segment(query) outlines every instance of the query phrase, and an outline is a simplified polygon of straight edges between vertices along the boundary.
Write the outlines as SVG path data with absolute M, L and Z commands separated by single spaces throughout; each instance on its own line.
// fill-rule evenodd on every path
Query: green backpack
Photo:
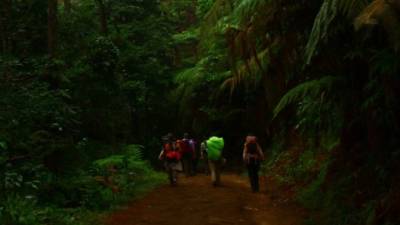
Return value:
M 221 157 L 222 151 L 224 147 L 224 139 L 222 138 L 213 136 L 207 140 L 208 158 L 211 160 L 219 160 Z

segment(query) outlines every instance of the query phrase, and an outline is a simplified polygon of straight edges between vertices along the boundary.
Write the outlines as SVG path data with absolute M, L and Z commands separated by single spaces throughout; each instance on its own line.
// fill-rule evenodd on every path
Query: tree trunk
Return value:
M 0 29 L 1 53 L 5 54 L 10 53 L 11 46 L 10 39 L 10 35 L 8 27 L 11 22 L 10 20 L 10 16 L 12 5 L 12 1 L 10 0 L 2 0 L 0 4 Z
M 55 57 L 56 51 L 56 41 L 57 21 L 57 0 L 48 0 L 48 54 L 51 59 L 53 59 Z
M 6 53 L 7 42 L 6 37 L 7 37 L 6 33 L 6 29 L 5 27 L 6 21 L 5 14 L 4 10 L 1 10 L 0 13 L 0 36 L 1 46 L 0 53 Z M 4 1 L 0 8 L 3 9 L 4 9 L 4 5 L 3 7 Z
M 64 10 L 65 14 L 68 14 L 66 15 L 70 14 L 72 6 L 71 1 L 72 0 L 64 0 Z
M 107 13 L 106 4 L 105 6 L 104 0 L 96 0 L 96 1 L 98 5 L 98 10 L 100 22 L 100 31 L 103 35 L 107 35 L 108 33 Z

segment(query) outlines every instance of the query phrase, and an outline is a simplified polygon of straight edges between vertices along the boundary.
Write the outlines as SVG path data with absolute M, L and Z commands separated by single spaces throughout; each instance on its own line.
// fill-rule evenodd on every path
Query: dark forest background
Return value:
M 400 153 L 400 85 L 400 1 L 394 0 L 103 0 L 1 0 L 0 8 L 0 223 L 8 225 L 65 224 L 75 225 L 93 223 L 97 214 L 165 182 L 165 176 L 152 168 L 161 166 L 157 160 L 162 136 L 171 131 L 179 137 L 186 131 L 200 141 L 214 133 L 226 139 L 225 154 L 230 168 L 241 170 L 240 160 L 244 136 L 251 131 L 258 136 L 267 156 L 263 171 L 268 181 L 276 183 L 280 192 L 290 193 L 290 197 L 315 213 L 304 223 L 327 225 L 394 225 L 399 223 Z

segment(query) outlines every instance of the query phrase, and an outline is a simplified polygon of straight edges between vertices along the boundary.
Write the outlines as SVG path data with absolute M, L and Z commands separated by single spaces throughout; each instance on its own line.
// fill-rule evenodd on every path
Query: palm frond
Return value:
M 228 15 L 232 12 L 234 0 L 216 0 L 211 8 L 207 13 L 204 18 L 200 26 L 200 34 L 199 39 L 201 40 L 200 44 L 200 50 L 203 51 L 207 50 L 214 43 L 215 39 L 218 34 L 223 34 L 228 26 L 229 22 Z
M 287 92 L 281 99 L 275 108 L 273 112 L 274 116 L 275 117 L 287 107 L 292 104 L 300 101 L 306 96 L 312 96 L 314 97 L 319 95 L 323 92 L 329 92 L 340 80 L 340 78 L 332 76 L 325 76 L 320 79 L 312 80 L 302 83 Z
M 314 21 L 314 23 L 306 48 L 305 56 L 306 58 L 306 64 L 309 64 L 317 49 L 319 42 L 325 38 L 328 32 L 329 25 L 331 24 L 337 13 L 338 9 L 338 4 L 339 0 L 325 0 L 322 5 Z
M 198 63 L 195 67 L 189 68 L 181 72 L 176 75 L 174 81 L 178 86 L 173 92 L 172 97 L 174 101 L 178 102 L 180 106 L 185 107 L 190 100 L 194 91 L 195 88 L 201 83 L 202 79 L 201 74 L 202 68 Z
M 385 11 L 386 11 L 389 6 L 386 2 L 385 0 L 376 0 L 363 10 L 354 21 L 354 25 L 356 30 L 359 30 L 361 27 L 370 25 L 374 25 L 378 24 L 378 21 L 384 12 Z
M 385 29 L 388 35 L 389 39 L 393 46 L 395 50 L 400 49 L 400 20 L 397 11 L 397 7 L 393 2 L 392 4 L 385 0 L 376 0 L 367 7 L 362 11 L 354 21 L 354 26 L 356 30 L 360 30 L 362 27 L 366 27 L 381 24 Z
M 309 65 L 313 57 L 316 53 L 319 45 L 322 41 L 326 40 L 330 25 L 338 14 L 341 13 L 351 20 L 357 15 L 366 7 L 367 7 L 370 1 L 368 0 L 325 0 L 322 5 L 314 21 L 313 27 L 309 37 L 305 52 L 305 64 Z
M 236 2 L 237 5 L 236 5 L 234 10 L 231 16 L 232 20 L 233 23 L 241 27 L 252 21 L 254 17 L 256 17 L 258 12 L 260 8 L 264 8 L 262 7 L 272 1 L 268 0 L 241 0 Z
M 267 69 L 270 63 L 270 50 L 271 49 L 267 48 L 248 60 L 243 61 L 231 72 L 231 76 L 227 79 L 225 81 L 221 86 L 221 90 L 230 89 L 231 96 L 237 88 L 241 85 L 257 85 L 260 81 L 264 73 Z
M 351 19 L 355 18 L 358 14 L 366 8 L 370 2 L 370 0 L 340 0 L 339 5 L 339 10 L 345 15 L 349 18 Z

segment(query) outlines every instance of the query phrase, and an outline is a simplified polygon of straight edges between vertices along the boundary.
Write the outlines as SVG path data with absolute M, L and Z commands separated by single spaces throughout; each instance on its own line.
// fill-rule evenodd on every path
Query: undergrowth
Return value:
M 43 174 L 37 178 L 41 182 L 33 182 L 36 186 L 32 190 L 26 191 L 19 190 L 22 185 L 17 182 L 28 179 L 21 175 L 17 175 L 15 179 L 8 174 L 3 180 L 11 184 L 3 188 L 7 189 L 7 196 L 0 195 L 2 200 L 0 203 L 0 224 L 9 225 L 82 225 L 98 223 L 98 217 L 101 212 L 110 210 L 135 198 L 138 198 L 159 185 L 165 183 L 166 179 L 165 175 L 152 169 L 149 162 L 145 161 L 142 156 L 143 150 L 141 146 L 134 145 L 130 145 L 125 147 L 119 155 L 112 155 L 108 157 L 94 161 L 88 169 L 79 171 L 73 176 L 53 176 L 47 173 Z M 14 182 L 14 186 L 10 185 Z

